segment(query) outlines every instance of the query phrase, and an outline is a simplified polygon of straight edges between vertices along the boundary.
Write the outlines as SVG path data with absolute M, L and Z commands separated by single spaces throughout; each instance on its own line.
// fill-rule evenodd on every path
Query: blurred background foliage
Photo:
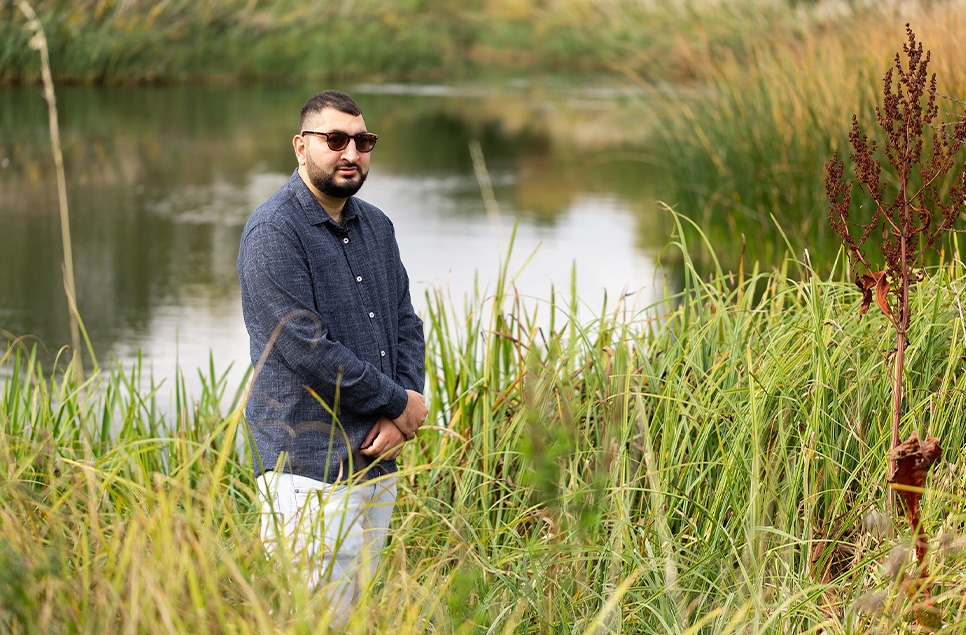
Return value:
M 709 59 L 742 53 L 750 44 L 798 37 L 814 25 L 826 28 L 844 17 L 881 10 L 883 4 L 858 1 L 821 3 L 786 0 L 682 0 L 402 0 L 395 2 L 368 0 L 306 3 L 293 0 L 38 0 L 32 3 L 47 31 L 55 79 L 88 84 L 200 80 L 345 80 L 449 79 L 509 70 L 550 71 L 624 70 L 648 78 L 683 80 L 696 78 Z M 0 4 L 0 82 L 35 82 L 39 76 L 18 11 L 9 2 Z

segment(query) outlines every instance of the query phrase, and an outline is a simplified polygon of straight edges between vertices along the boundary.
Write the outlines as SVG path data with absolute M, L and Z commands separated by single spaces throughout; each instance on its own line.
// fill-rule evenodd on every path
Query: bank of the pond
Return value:
M 769 267 L 780 260 L 788 239 L 794 251 L 827 254 L 837 250 L 836 237 L 829 231 L 823 187 L 824 165 L 835 148 L 845 148 L 853 112 L 873 132 L 874 106 L 881 104 L 881 78 L 905 40 L 904 23 L 910 23 L 931 55 L 941 92 L 961 101 L 966 95 L 966 4 L 962 0 L 866 2 L 763 0 L 629 3 L 618 0 L 573 0 L 557 3 L 487 1 L 386 3 L 364 0 L 321 8 L 286 1 L 269 5 L 241 0 L 168 3 L 36 0 L 35 5 L 47 30 L 55 79 L 60 82 L 97 83 L 260 80 L 351 84 L 419 79 L 452 82 L 460 79 L 540 73 L 617 73 L 647 89 L 627 92 L 641 99 L 640 125 L 623 119 L 614 126 L 628 129 L 628 145 L 666 172 L 666 202 L 690 215 L 721 248 L 717 256 L 728 270 L 757 261 Z M 11 2 L 0 6 L 0 82 L 37 81 L 39 65 L 21 15 Z M 490 113 L 515 124 L 516 112 Z M 667 85 L 701 87 L 697 90 L 665 90 Z M 950 100 L 942 111 L 961 110 Z M 698 263 L 708 273 L 713 262 Z
M 619 0 L 572 0 L 548 3 L 531 0 L 414 1 L 389 3 L 369 0 L 321 5 L 285 0 L 268 3 L 248 0 L 205 0 L 156 3 L 146 0 L 32 0 L 50 43 L 52 68 L 57 81 L 89 84 L 147 82 L 269 80 L 275 81 L 450 80 L 470 74 L 618 70 L 650 78 L 690 81 L 700 70 L 705 55 L 741 54 L 750 44 L 775 38 L 794 40 L 811 25 L 836 26 L 870 10 L 860 3 L 804 2 L 781 0 L 623 2 Z M 40 76 L 36 54 L 27 43 L 31 36 L 15 3 L 0 4 L 0 82 L 36 81 Z
M 963 117 L 966 85 L 966 2 L 915 3 L 896 8 L 889 3 L 830 28 L 805 28 L 801 38 L 749 42 L 749 54 L 743 57 L 703 56 L 699 81 L 708 88 L 698 99 L 681 93 L 664 100 L 652 142 L 676 192 L 670 203 L 689 214 L 716 244 L 733 246 L 735 235 L 746 238 L 746 249 L 719 250 L 718 256 L 726 267 L 737 270 L 741 257 L 747 262 L 775 263 L 779 261 L 789 239 L 797 252 L 828 255 L 836 250 L 839 240 L 828 224 L 828 202 L 824 191 L 825 165 L 836 149 L 847 160 L 852 117 L 856 115 L 864 131 L 882 147 L 885 134 L 876 123 L 876 108 L 883 105 L 883 78 L 907 43 L 905 26 L 908 22 L 924 49 L 931 52 L 929 72 L 936 74 L 940 122 Z M 860 208 L 870 209 L 870 200 L 854 193 L 853 208 L 856 219 L 867 217 Z M 886 169 L 882 179 L 887 188 L 894 187 L 895 177 Z M 707 261 L 699 265 L 710 272 L 714 263 Z
M 889 329 L 881 315 L 858 316 L 859 293 L 851 284 L 809 276 L 806 263 L 790 261 L 772 274 L 697 276 L 686 248 L 686 289 L 656 312 L 611 305 L 593 319 L 573 320 L 577 298 L 557 298 L 544 307 L 558 314 L 551 326 L 537 330 L 504 276 L 496 292 L 461 319 L 439 295 L 426 317 L 431 423 L 403 455 L 400 502 L 379 580 L 354 615 L 352 632 L 441 633 L 531 632 L 736 633 L 874 633 L 911 631 L 926 596 L 903 582 L 913 571 L 910 531 L 888 512 L 885 477 L 889 436 Z M 207 392 L 188 398 L 174 420 L 161 420 L 131 373 L 106 373 L 80 393 L 63 377 L 44 378 L 24 355 L 8 351 L 2 362 L 8 369 L 0 398 L 0 627 L 9 632 L 269 632 L 274 621 L 284 633 L 320 632 L 325 618 L 319 598 L 306 595 L 290 562 L 263 558 L 248 454 L 235 446 L 244 429 L 235 400 L 220 400 L 216 373 Z M 966 331 L 961 312 L 966 283 L 961 263 L 936 270 L 916 289 L 910 345 L 906 352 L 907 410 L 902 432 L 939 437 L 945 454 L 927 481 L 922 528 L 934 538 L 929 560 L 931 600 L 946 633 L 966 629 L 965 479 L 963 470 Z M 80 433 L 82 419 L 93 433 L 89 452 Z

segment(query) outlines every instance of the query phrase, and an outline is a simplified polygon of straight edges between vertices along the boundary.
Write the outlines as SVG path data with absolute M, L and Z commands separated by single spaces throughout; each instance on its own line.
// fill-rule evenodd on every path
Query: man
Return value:
M 271 553 L 279 553 L 278 545 L 292 550 L 312 574 L 308 584 L 324 583 L 335 621 L 344 621 L 383 545 L 395 497 L 396 458 L 406 440 L 412 439 L 428 413 L 423 397 L 425 351 L 422 324 L 412 306 L 407 273 L 402 264 L 391 221 L 379 209 L 353 196 L 365 182 L 377 136 L 368 131 L 360 108 L 348 94 L 331 90 L 317 93 L 302 107 L 300 127 L 292 142 L 299 166 L 288 181 L 252 214 L 242 234 L 238 264 L 244 317 L 251 341 L 251 356 L 256 371 L 246 408 L 258 485 L 264 497 L 262 535 Z

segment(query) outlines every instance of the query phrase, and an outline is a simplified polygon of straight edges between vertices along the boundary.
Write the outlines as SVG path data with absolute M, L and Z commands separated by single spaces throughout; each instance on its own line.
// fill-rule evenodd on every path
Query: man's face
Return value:
M 296 137 L 295 148 L 299 161 L 305 165 L 307 174 L 312 185 L 323 194 L 333 198 L 344 199 L 355 194 L 361 188 L 368 174 L 370 157 L 368 153 L 359 152 L 353 139 L 350 139 L 348 145 L 343 150 L 335 151 L 329 149 L 326 137 L 315 135 L 304 135 L 304 137 Z M 362 116 L 353 116 L 334 109 L 326 109 L 307 118 L 302 129 L 325 133 L 340 132 L 352 135 L 366 131 L 366 125 Z

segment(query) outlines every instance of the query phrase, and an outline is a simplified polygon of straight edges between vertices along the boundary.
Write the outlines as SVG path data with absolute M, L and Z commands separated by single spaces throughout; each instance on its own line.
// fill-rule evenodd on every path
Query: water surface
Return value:
M 552 286 L 566 290 L 575 269 L 578 295 L 592 313 L 608 297 L 632 294 L 640 308 L 663 297 L 665 280 L 656 267 L 657 255 L 668 239 L 666 216 L 658 205 L 653 168 L 639 144 L 648 123 L 620 84 L 575 85 L 525 82 L 495 88 L 391 85 L 345 86 L 362 105 L 369 129 L 381 135 L 361 197 L 379 206 L 393 219 L 419 313 L 425 314 L 425 292 L 443 287 L 458 307 L 475 286 L 492 287 L 516 225 L 511 272 L 534 256 L 514 281 L 521 294 L 546 299 Z M 241 229 L 252 210 L 284 183 L 296 166 L 291 144 L 300 108 L 311 89 L 261 86 L 61 89 L 57 93 L 66 164 L 79 309 L 100 361 L 128 363 L 140 353 L 157 378 L 172 378 L 178 364 L 190 378 L 212 357 L 219 372 L 233 365 L 236 377 L 248 366 L 248 340 L 241 317 L 235 262 Z M 39 343 L 50 354 L 69 342 L 56 185 L 50 153 L 45 104 L 37 87 L 0 89 L 0 330 Z M 468 147 L 477 142 L 481 147 L 499 208 L 486 210 Z

